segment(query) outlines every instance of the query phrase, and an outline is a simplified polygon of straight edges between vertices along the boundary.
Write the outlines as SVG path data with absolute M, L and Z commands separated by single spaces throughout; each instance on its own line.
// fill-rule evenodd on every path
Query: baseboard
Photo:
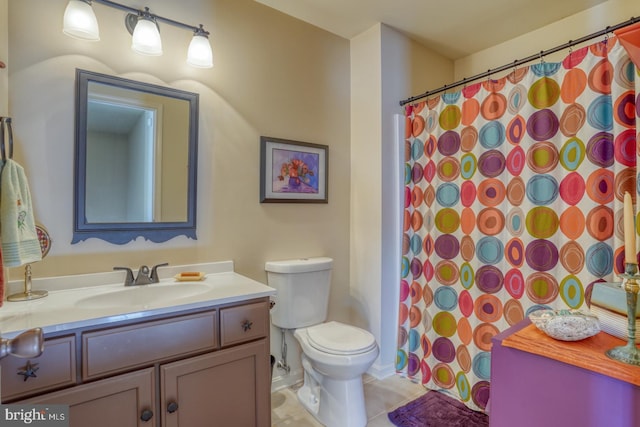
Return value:
M 274 375 L 272 379 L 271 388 L 271 392 L 277 391 L 281 389 L 291 387 L 303 381 L 303 369 L 301 368 L 287 373 L 281 370 L 274 366 Z M 280 376 L 278 371 L 283 372 Z
M 273 392 L 286 388 L 294 386 L 303 382 L 304 376 L 303 369 L 301 368 L 287 373 L 275 367 L 274 368 L 273 376 L 271 386 L 271 392 Z M 381 380 L 397 374 L 394 364 L 380 365 L 375 364 L 365 373 L 377 380 Z M 278 375 L 281 371 L 282 373 Z
M 369 369 L 366 373 L 378 380 L 384 379 L 396 374 L 395 364 L 379 365 L 381 364 L 374 363 Z

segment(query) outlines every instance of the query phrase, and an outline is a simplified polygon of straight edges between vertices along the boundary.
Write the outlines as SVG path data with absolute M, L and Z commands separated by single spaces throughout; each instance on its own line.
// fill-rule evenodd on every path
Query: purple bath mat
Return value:
M 460 402 L 442 393 L 435 391 L 428 391 L 427 393 L 388 414 L 389 420 L 395 425 L 399 427 L 485 427 L 489 426 L 489 420 L 486 414 L 472 410 Z

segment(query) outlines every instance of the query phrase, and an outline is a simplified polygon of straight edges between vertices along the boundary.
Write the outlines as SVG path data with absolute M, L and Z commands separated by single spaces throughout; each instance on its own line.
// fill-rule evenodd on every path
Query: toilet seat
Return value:
M 309 339 L 309 344 L 316 349 L 322 352 L 338 355 L 350 355 L 364 353 L 376 348 L 377 344 L 373 335 L 367 331 L 357 327 L 340 323 L 335 321 L 331 321 L 307 328 L 307 335 Z

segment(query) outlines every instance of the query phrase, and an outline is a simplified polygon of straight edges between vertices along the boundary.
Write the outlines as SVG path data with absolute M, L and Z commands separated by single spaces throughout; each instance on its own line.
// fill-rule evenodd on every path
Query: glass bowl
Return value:
M 565 341 L 578 341 L 595 335 L 601 331 L 599 319 L 594 315 L 590 313 L 585 313 L 579 310 L 567 309 L 557 310 L 543 309 L 531 313 L 527 316 L 535 326 L 549 336 L 555 339 Z

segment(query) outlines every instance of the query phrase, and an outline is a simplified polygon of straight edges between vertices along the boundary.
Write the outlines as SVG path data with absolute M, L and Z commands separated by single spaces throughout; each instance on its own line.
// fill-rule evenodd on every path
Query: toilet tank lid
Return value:
M 282 273 L 298 273 L 318 271 L 331 269 L 333 261 L 332 258 L 324 257 L 316 257 L 312 258 L 303 258 L 287 260 L 265 262 L 265 269 L 267 272 Z

